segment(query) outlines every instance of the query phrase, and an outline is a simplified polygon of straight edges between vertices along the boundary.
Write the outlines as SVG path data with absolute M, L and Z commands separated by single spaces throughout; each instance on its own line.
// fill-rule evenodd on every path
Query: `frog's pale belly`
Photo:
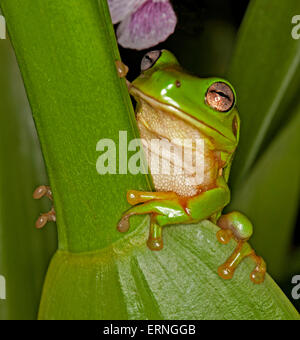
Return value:
M 218 175 L 218 161 L 214 151 L 209 148 L 205 138 L 198 129 L 178 118 L 173 114 L 160 110 L 155 109 L 144 101 L 141 101 L 137 113 L 137 120 L 140 133 L 142 139 L 147 161 L 149 166 L 156 191 L 170 192 L 174 192 L 181 196 L 188 197 L 194 196 L 215 186 L 215 182 Z

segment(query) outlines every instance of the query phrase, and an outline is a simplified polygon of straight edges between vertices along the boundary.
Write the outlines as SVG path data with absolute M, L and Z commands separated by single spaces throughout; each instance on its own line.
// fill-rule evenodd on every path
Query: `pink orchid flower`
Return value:
M 108 0 L 111 15 L 113 24 L 120 23 L 117 30 L 117 35 L 119 44 L 124 47 L 127 48 L 139 50 L 150 48 L 167 39 L 175 30 L 177 19 L 176 15 L 169 0 Z

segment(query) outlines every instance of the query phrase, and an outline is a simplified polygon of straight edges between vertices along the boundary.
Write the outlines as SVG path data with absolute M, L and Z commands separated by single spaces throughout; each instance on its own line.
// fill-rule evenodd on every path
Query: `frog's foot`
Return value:
M 231 256 L 227 260 L 227 261 L 218 268 L 218 274 L 224 279 L 230 279 L 232 278 L 237 267 L 245 257 L 251 257 L 255 261 L 256 265 L 253 271 L 251 272 L 250 277 L 251 281 L 256 284 L 260 284 L 264 281 L 266 270 L 266 264 L 261 257 L 256 255 L 254 251 L 251 247 L 247 242 L 240 241 Z
M 52 208 L 48 213 L 44 213 L 40 215 L 35 224 L 35 227 L 38 229 L 40 229 L 44 227 L 47 223 L 51 221 L 56 222 L 56 214 L 54 208 Z
M 33 194 L 33 198 L 36 199 L 40 199 L 45 196 L 49 198 L 52 202 L 53 201 L 53 197 L 51 189 L 49 186 L 48 186 L 43 185 L 36 188 Z
M 250 276 L 252 281 L 257 284 L 263 283 L 266 271 L 266 265 L 264 261 L 261 257 L 256 255 L 254 251 L 247 241 L 251 236 L 253 231 L 253 228 L 251 223 L 246 216 L 238 212 L 234 212 L 221 216 L 217 223 L 221 230 L 217 234 L 217 238 L 221 243 L 226 244 L 233 238 L 239 243 L 232 254 L 223 265 L 218 268 L 218 272 L 221 277 L 225 279 L 230 279 L 232 278 L 237 267 L 245 257 L 251 257 L 255 261 L 256 265 Z
M 129 91 L 131 87 L 132 86 L 130 82 L 126 79 L 126 75 L 127 75 L 129 70 L 128 66 L 123 63 L 122 61 L 118 60 L 116 62 L 116 66 L 118 74 L 120 78 L 125 78 L 126 82 L 126 84 Z
M 123 232 L 128 231 L 130 225 L 129 218 L 133 215 L 140 215 L 151 214 L 151 219 L 149 237 L 147 243 L 148 247 L 152 250 L 160 250 L 163 248 L 162 227 L 169 224 L 174 224 L 187 222 L 190 218 L 177 200 L 173 199 L 166 200 L 162 199 L 158 199 L 158 197 L 164 197 L 168 194 L 167 197 L 176 197 L 171 193 L 155 192 L 147 192 L 129 191 L 128 195 L 130 198 L 128 203 L 144 202 L 144 203 L 135 205 L 124 214 L 117 226 L 118 231 Z
M 152 250 L 161 250 L 163 247 L 162 231 L 162 227 L 157 224 L 156 222 L 155 215 L 152 215 L 150 224 L 150 228 L 149 237 L 147 242 L 147 246 Z M 117 230 L 120 232 L 127 232 L 129 229 L 130 225 L 129 218 L 134 214 L 127 214 L 122 217 L 117 226 Z
M 122 61 L 118 60 L 114 63 L 116 63 L 116 66 L 118 74 L 120 78 L 125 78 L 128 73 L 129 69 L 127 65 L 125 65 Z
M 36 228 L 40 229 L 44 227 L 47 223 L 47 222 L 51 221 L 55 222 L 56 220 L 56 215 L 53 205 L 51 209 L 49 212 L 41 214 L 37 220 L 35 226 Z M 40 199 L 45 196 L 49 198 L 53 202 L 53 198 L 51 188 L 48 186 L 40 186 L 34 191 L 33 195 L 33 199 Z

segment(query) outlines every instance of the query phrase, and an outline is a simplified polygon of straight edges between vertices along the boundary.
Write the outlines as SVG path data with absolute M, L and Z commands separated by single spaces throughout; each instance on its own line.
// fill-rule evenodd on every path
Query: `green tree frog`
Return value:
M 211 78 L 203 79 L 184 72 L 174 55 L 166 50 L 148 52 L 142 59 L 140 76 L 131 83 L 127 81 L 129 91 L 136 101 L 136 119 L 141 137 L 144 141 L 148 141 L 147 160 L 157 151 L 150 141 L 154 139 L 170 141 L 176 150 L 181 140 L 192 139 L 192 153 L 197 152 L 194 142 L 198 139 L 202 140 L 204 146 L 202 153 L 203 179 L 201 183 L 190 181 L 195 175 L 195 170 L 191 165 L 183 163 L 183 170 L 180 174 L 174 171 L 167 175 L 158 173 L 152 174 L 153 183 L 156 191 L 150 192 L 131 190 L 127 192 L 127 201 L 133 206 L 124 213 L 117 226 L 119 232 L 126 232 L 129 228 L 129 218 L 133 215 L 150 214 L 150 230 L 147 244 L 150 249 L 158 251 L 163 248 L 162 228 L 167 225 L 186 223 L 195 223 L 205 219 L 209 219 L 220 227 L 216 237 L 221 243 L 226 244 L 233 238 L 237 241 L 237 247 L 225 263 L 218 268 L 219 275 L 226 280 L 232 278 L 235 270 L 240 262 L 246 257 L 250 257 L 254 260 L 256 265 L 250 276 L 251 280 L 255 283 L 260 283 L 264 281 L 266 265 L 263 259 L 256 254 L 247 241 L 251 237 L 253 230 L 252 224 L 247 217 L 236 211 L 221 216 L 222 209 L 230 202 L 230 192 L 227 183 L 234 153 L 238 144 L 240 121 L 236 105 L 236 95 L 234 89 L 228 81 L 218 78 Z M 122 62 L 116 62 L 120 77 L 125 77 L 128 70 Z M 156 157 L 158 163 L 168 152 L 161 151 L 160 157 Z M 176 169 L 176 157 L 170 168 Z

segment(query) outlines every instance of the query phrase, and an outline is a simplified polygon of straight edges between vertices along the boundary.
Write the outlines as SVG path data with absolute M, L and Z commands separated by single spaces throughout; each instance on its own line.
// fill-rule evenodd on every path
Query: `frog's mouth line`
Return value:
M 221 132 L 200 120 L 196 119 L 184 111 L 181 110 L 170 104 L 161 103 L 152 97 L 144 93 L 135 87 L 131 83 L 129 89 L 130 94 L 135 97 L 139 97 L 155 108 L 160 109 L 164 111 L 171 112 L 178 117 L 184 120 L 193 125 L 199 126 L 203 134 L 209 139 L 211 139 L 207 133 L 207 128 L 213 131 L 219 135 L 232 145 L 234 145 L 236 141 L 233 141 L 221 133 Z

